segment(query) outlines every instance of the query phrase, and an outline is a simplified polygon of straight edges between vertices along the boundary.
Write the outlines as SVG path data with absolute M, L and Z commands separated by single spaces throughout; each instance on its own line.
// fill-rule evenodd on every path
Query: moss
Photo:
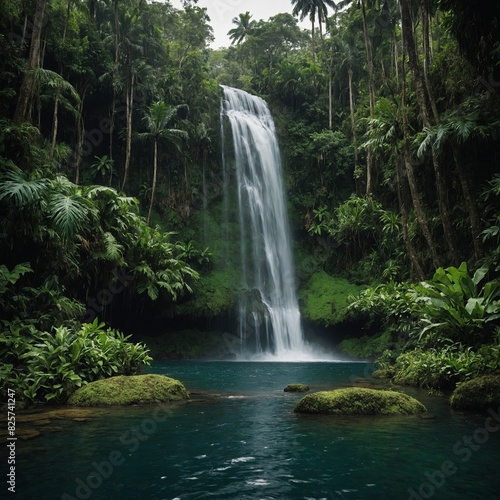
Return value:
M 392 378 L 393 375 L 391 371 L 387 369 L 377 369 L 372 373 L 372 377 L 378 379 L 388 379 Z
M 175 315 L 185 315 L 211 318 L 226 313 L 234 308 L 238 294 L 238 289 L 240 285 L 240 276 L 238 271 L 234 268 L 223 270 L 213 270 L 209 274 L 203 275 L 200 278 L 192 287 L 193 291 L 192 297 L 174 309 Z
M 293 383 L 295 384 L 289 384 L 285 387 L 284 392 L 305 392 L 310 390 L 308 389 L 310 389 L 308 385 L 297 383 Z
M 118 376 L 89 383 L 73 393 L 68 400 L 68 405 L 83 406 L 96 406 L 119 405 L 145 404 L 188 399 L 189 395 L 182 383 L 177 380 L 161 375 L 147 374 L 149 375 L 123 376 Z
M 363 388 L 345 388 L 331 391 L 323 391 L 307 395 L 299 401 L 294 411 L 300 413 L 326 414 L 337 415 L 411 415 L 425 412 L 427 408 L 415 399 L 405 394 L 393 391 L 379 390 Z
M 489 375 L 476 378 L 461 384 L 455 389 L 451 397 L 450 402 L 453 409 L 462 409 L 481 410 L 493 407 L 498 408 L 500 405 L 500 375 Z
M 363 358 L 377 358 L 385 351 L 391 347 L 393 343 L 391 332 L 384 332 L 373 336 L 364 336 L 360 338 L 354 338 L 344 339 L 339 346 L 342 352 L 354 357 Z
M 300 293 L 301 309 L 304 318 L 325 326 L 331 326 L 343 322 L 346 318 L 349 295 L 358 295 L 361 288 L 344 279 L 328 275 L 325 271 L 321 270 L 313 273 L 305 287 Z

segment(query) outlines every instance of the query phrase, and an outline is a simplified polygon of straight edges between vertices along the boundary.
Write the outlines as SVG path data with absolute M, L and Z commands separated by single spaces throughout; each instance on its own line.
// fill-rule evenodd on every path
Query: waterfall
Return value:
M 243 280 L 239 303 L 239 333 L 241 340 L 241 358 L 275 358 L 281 360 L 301 359 L 306 349 L 301 326 L 301 321 L 296 292 L 286 204 L 282 178 L 280 153 L 273 120 L 265 101 L 240 90 L 223 86 L 223 99 L 221 109 L 221 130 L 224 138 L 224 121 L 230 121 L 234 159 L 234 172 L 239 210 L 240 245 L 240 256 Z M 228 160 L 224 158 L 224 179 L 228 178 Z

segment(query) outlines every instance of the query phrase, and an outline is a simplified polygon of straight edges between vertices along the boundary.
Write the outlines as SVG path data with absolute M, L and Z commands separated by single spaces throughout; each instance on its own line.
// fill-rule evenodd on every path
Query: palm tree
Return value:
M 308 16 L 311 21 L 312 29 L 311 27 L 312 41 L 312 50 L 313 58 L 315 58 L 315 22 L 317 17 L 319 22 L 320 34 L 322 37 L 322 27 L 321 23 L 327 18 L 328 12 L 328 7 L 336 8 L 335 2 L 332 0 L 291 0 L 291 2 L 294 7 L 292 14 L 299 17 L 301 21 Z
M 238 45 L 249 35 L 253 34 L 255 25 L 255 21 L 249 21 L 252 16 L 248 11 L 244 13 L 240 13 L 238 17 L 233 18 L 232 23 L 237 26 L 229 31 L 228 34 L 232 44 L 236 44 Z
M 80 96 L 74 87 L 59 74 L 53 71 L 42 68 L 36 68 L 31 71 L 33 83 L 33 88 L 38 90 L 45 89 L 47 92 L 40 96 L 40 101 L 53 100 L 54 104 L 53 111 L 53 119 L 51 136 L 50 157 L 52 160 L 56 148 L 58 129 L 58 115 L 59 105 L 72 114 L 77 120 L 79 113 L 78 109 L 80 102 Z
M 177 145 L 178 139 L 187 138 L 187 132 L 183 130 L 171 128 L 167 128 L 169 123 L 176 114 L 178 110 L 182 106 L 168 106 L 164 101 L 159 101 L 150 105 L 144 117 L 144 122 L 148 131 L 138 135 L 141 138 L 152 138 L 154 142 L 153 177 L 152 185 L 150 205 L 147 218 L 147 224 L 150 221 L 156 188 L 157 176 L 158 148 L 158 143 L 161 138 L 165 138 Z

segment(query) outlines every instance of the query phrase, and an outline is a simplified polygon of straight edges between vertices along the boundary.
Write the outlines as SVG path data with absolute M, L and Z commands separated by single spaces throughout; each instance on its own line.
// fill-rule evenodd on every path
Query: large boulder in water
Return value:
M 322 391 L 307 395 L 299 401 L 294 411 L 300 413 L 324 414 L 337 415 L 411 415 L 426 412 L 425 406 L 415 399 L 405 394 L 393 391 L 371 389 L 365 388 L 344 388 L 330 391 Z
M 146 404 L 189 399 L 189 394 L 180 381 L 162 375 L 148 374 L 147 375 L 117 376 L 92 382 L 80 388 L 71 395 L 68 401 L 68 405 L 83 406 L 94 406 Z
M 461 384 L 455 389 L 451 397 L 450 402 L 452 408 L 457 409 L 482 410 L 490 408 L 496 408 L 500 407 L 500 375 L 489 375 L 476 378 Z

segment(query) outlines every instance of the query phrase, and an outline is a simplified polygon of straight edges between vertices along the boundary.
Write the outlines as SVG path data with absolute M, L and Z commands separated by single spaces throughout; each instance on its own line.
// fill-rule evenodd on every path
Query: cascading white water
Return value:
M 239 210 L 240 242 L 244 292 L 240 299 L 240 322 L 241 356 L 262 358 L 271 357 L 281 360 L 302 359 L 306 351 L 295 287 L 288 222 L 282 178 L 280 153 L 273 120 L 265 101 L 241 90 L 223 86 L 223 100 L 221 108 L 221 124 L 226 116 L 231 126 Z

